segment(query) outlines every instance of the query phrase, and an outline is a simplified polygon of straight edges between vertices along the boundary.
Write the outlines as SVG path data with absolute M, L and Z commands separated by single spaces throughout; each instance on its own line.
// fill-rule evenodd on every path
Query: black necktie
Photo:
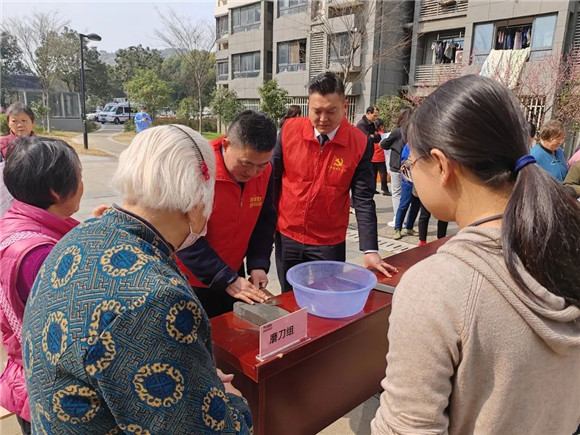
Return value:
M 324 134 L 320 134 L 318 137 L 318 140 L 321 146 L 325 146 L 324 145 L 329 139 L 328 135 Z

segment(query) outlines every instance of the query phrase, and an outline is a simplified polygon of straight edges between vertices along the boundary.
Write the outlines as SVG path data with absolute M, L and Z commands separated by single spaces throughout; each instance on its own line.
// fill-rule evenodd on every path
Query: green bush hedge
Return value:
M 135 132 L 136 130 L 135 124 L 134 122 L 134 118 L 131 117 L 131 118 L 125 121 L 123 125 L 124 127 L 124 132 Z
M 6 116 L 5 114 L 0 114 L 0 132 L 2 135 L 6 135 L 9 133 L 9 129 L 7 121 Z

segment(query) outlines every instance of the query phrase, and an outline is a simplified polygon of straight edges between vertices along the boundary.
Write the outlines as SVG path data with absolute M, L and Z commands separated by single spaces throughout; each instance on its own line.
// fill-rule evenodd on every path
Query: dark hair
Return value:
M 537 132 L 537 128 L 535 124 L 531 121 L 529 121 L 529 134 L 531 138 L 535 138 Z
M 397 128 L 400 128 L 402 137 L 405 142 L 407 141 L 407 127 L 413 113 L 413 109 L 408 106 L 401 109 L 398 116 L 397 121 Z
M 12 141 L 8 149 L 4 171 L 4 182 L 8 190 L 14 198 L 20 201 L 46 210 L 60 199 L 67 199 L 77 192 L 81 177 L 81 163 L 74 149 L 64 141 L 49 138 L 34 136 L 16 138 Z M 54 197 L 55 193 L 59 198 Z
M 30 118 L 33 124 L 35 121 L 35 116 L 33 111 L 30 107 L 26 105 L 21 102 L 16 102 L 7 107 L 5 115 L 8 123 L 10 116 L 15 116 L 22 113 L 26 114 Z
M 559 137 L 565 133 L 564 125 L 559 120 L 553 119 L 543 124 L 540 130 L 540 139 L 544 141 L 553 139 Z
M 325 72 L 318 75 L 311 79 L 308 88 L 308 94 L 317 93 L 324 96 L 324 95 L 336 93 L 343 97 L 345 96 L 345 88 L 343 83 L 339 76 L 331 72 Z
M 276 143 L 277 131 L 274 121 L 267 115 L 262 112 L 258 112 L 250 110 L 246 110 L 237 115 L 227 131 L 227 138 L 236 145 L 247 147 L 259 152 L 268 152 L 272 151 Z
M 444 83 L 422 103 L 410 121 L 408 135 L 410 146 L 418 156 L 430 157 L 430 149 L 437 148 L 448 157 L 469 170 L 485 185 L 492 189 L 501 189 L 513 184 L 513 190 L 503 215 L 501 246 L 508 271 L 516 283 L 525 291 L 531 292 L 518 269 L 520 262 L 533 278 L 552 293 L 565 299 L 568 304 L 580 306 L 580 275 L 578 271 L 578 260 L 580 253 L 580 208 L 577 202 L 545 171 L 538 164 L 529 164 L 516 174 L 514 170 L 517 160 L 528 154 L 529 130 L 521 109 L 509 89 L 495 80 L 477 75 L 468 75 Z
M 374 110 L 378 110 L 378 108 L 374 106 L 370 106 L 368 107 L 367 107 L 366 111 L 367 115 L 369 113 L 373 114 L 376 111 Z
M 297 117 L 301 117 L 302 113 L 300 106 L 296 105 L 290 105 L 287 110 L 286 113 L 283 118 L 281 118 L 279 125 L 281 129 L 283 125 L 286 120 L 292 118 Z
M 384 120 L 380 118 L 376 118 L 378 119 L 374 121 L 375 127 L 377 130 L 384 126 Z

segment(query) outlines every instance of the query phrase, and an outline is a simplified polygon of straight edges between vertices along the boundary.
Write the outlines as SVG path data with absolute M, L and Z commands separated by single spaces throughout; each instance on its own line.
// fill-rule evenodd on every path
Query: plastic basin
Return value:
M 300 264 L 293 267 L 287 272 L 287 280 L 293 286 L 294 294 L 297 304 L 302 308 L 306 308 L 308 313 L 321 317 L 330 318 L 340 318 L 347 317 L 357 314 L 364 308 L 370 292 L 375 286 L 377 282 L 376 276 L 365 268 L 352 264 L 334 261 L 313 261 Z

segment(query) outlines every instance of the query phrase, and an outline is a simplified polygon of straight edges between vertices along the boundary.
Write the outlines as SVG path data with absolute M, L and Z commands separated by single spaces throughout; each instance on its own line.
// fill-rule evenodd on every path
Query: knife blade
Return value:
M 270 305 L 279 305 L 280 301 L 278 297 L 274 295 L 265 288 L 261 282 L 259 285 L 259 290 L 263 292 L 269 298 L 263 302 L 263 304 Z

